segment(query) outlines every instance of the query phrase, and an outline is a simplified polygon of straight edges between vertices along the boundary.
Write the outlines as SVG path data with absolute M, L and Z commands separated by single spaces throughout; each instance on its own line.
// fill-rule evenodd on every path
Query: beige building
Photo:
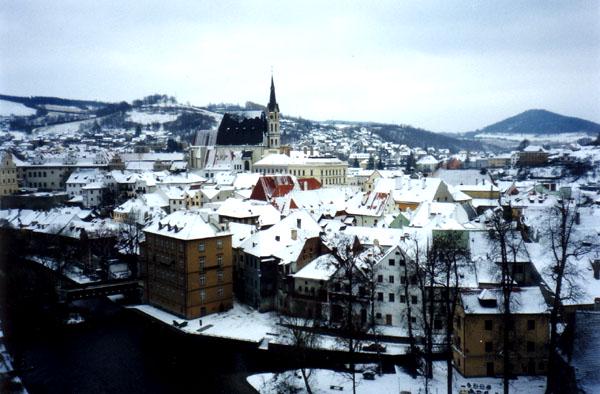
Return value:
M 347 175 L 348 163 L 340 160 L 334 157 L 307 157 L 299 156 L 293 157 L 283 154 L 270 154 L 265 157 L 254 164 L 254 171 L 266 175 L 281 175 L 286 174 L 293 175 L 299 178 L 310 177 L 317 178 L 323 187 L 335 185 L 346 185 L 347 181 Z
M 453 363 L 463 376 L 469 377 L 478 376 L 503 376 L 503 332 L 502 293 L 500 289 L 462 290 L 454 324 Z M 530 375 L 545 374 L 547 366 L 549 335 L 549 315 L 545 301 L 538 287 L 515 288 L 512 298 L 512 328 L 510 328 L 511 357 L 512 373 L 516 375 Z
M 142 265 L 148 303 L 186 319 L 194 319 L 205 315 L 230 309 L 233 305 L 232 254 L 231 233 L 222 230 L 212 223 L 206 223 L 198 213 L 189 211 L 177 211 L 154 223 L 144 229 L 146 239 L 142 247 Z
M 18 192 L 17 171 L 16 164 L 14 163 L 12 153 L 8 152 L 2 152 L 0 155 L 0 196 L 9 195 Z

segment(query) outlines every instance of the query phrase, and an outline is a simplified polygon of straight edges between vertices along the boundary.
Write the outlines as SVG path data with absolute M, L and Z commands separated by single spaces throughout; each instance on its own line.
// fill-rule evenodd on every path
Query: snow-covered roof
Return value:
M 261 227 L 277 223 L 280 219 L 280 213 L 271 205 L 265 202 L 254 200 L 244 201 L 233 198 L 229 198 L 223 202 L 217 211 L 218 215 L 240 219 L 245 218 L 258 218 L 259 224 Z
M 502 290 L 498 288 L 492 288 L 490 289 L 470 289 L 461 291 L 461 302 L 466 314 L 498 314 L 503 312 L 503 297 Z M 543 314 L 548 313 L 548 307 L 546 303 L 539 287 L 523 287 L 513 289 L 510 308 L 513 314 Z
M 386 212 L 386 208 L 391 202 L 391 195 L 387 193 L 368 192 L 366 193 L 359 193 L 347 202 L 346 212 L 351 215 L 371 216 L 376 217 L 381 217 Z
M 579 389 L 586 393 L 590 393 L 597 392 L 600 387 L 600 370 L 598 367 L 600 364 L 600 335 L 598 335 L 598 330 L 600 326 L 600 311 L 577 311 L 575 315 L 575 331 L 573 337 L 573 352 L 571 360 L 571 364 L 574 368 L 575 376 Z
M 296 261 L 303 247 L 306 240 L 310 238 L 318 237 L 321 231 L 319 224 L 307 213 L 303 211 L 295 211 L 287 217 L 268 229 L 260 231 L 252 235 L 249 239 L 242 243 L 243 250 L 246 253 L 261 257 L 266 256 L 274 256 L 279 258 L 282 264 Z
M 192 211 L 179 210 L 174 212 L 159 220 L 154 221 L 143 230 L 147 233 L 155 234 L 182 240 L 193 240 L 211 238 L 218 236 L 223 236 L 230 235 L 230 232 L 222 231 L 217 227 L 212 224 L 206 223 L 198 212 Z
M 335 258 L 332 254 L 326 254 L 316 258 L 292 276 L 298 279 L 320 280 L 328 281 L 337 270 L 337 262 Z

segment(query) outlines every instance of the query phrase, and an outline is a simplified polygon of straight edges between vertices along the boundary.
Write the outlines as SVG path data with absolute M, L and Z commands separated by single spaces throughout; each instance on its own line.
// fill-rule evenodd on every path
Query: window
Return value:
M 205 270 L 205 257 L 203 256 L 202 255 L 199 259 L 199 269 L 201 272 Z
M 378 312 L 377 314 L 376 312 L 376 319 L 381 319 L 382 318 L 382 314 Z
M 205 274 L 201 274 L 200 277 L 200 286 L 204 286 L 206 282 L 206 276 Z
M 218 270 L 220 271 L 217 271 L 217 280 L 218 282 L 222 282 L 224 277 L 224 272 L 222 270 Z
M 417 296 L 413 295 L 411 297 L 411 303 L 413 304 L 417 304 L 418 300 Z
M 485 352 L 487 353 L 491 353 L 493 350 L 493 343 L 489 341 L 487 342 L 485 342 Z
M 532 341 L 527 341 L 527 352 L 534 352 L 535 350 L 535 343 Z
M 377 300 L 379 301 L 383 301 L 384 296 L 382 292 L 378 292 L 377 296 Z
M 394 276 L 392 275 L 390 275 L 388 279 L 389 283 L 394 283 Z
M 217 255 L 217 264 L 218 266 L 222 266 L 223 264 L 223 256 L 221 255 Z
M 405 295 L 400 295 L 400 303 L 406 303 L 406 299 Z
M 220 239 L 216 241 L 216 245 L 217 249 L 223 249 L 223 240 Z
M 535 330 L 535 320 L 528 320 L 527 323 L 527 329 L 530 330 Z
M 395 302 L 395 295 L 394 293 L 390 293 L 389 292 L 388 297 L 389 302 Z
M 492 320 L 485 320 L 484 325 L 485 326 L 485 330 L 490 331 L 493 329 L 493 324 Z
M 378 283 L 382 283 L 383 281 L 383 275 L 378 275 L 377 280 Z
M 443 329 L 442 328 L 442 321 L 439 319 L 435 319 L 434 322 L 434 329 L 439 330 Z
M 206 301 L 206 295 L 205 290 L 201 290 L 200 293 L 200 302 L 203 303 Z
M 221 287 L 220 286 L 217 290 L 217 296 L 219 297 L 223 297 L 224 293 L 224 289 Z
M 389 259 L 389 266 L 395 266 L 395 260 L 393 259 Z
M 205 250 L 205 244 L 202 242 L 201 241 L 198 245 L 198 248 L 199 252 L 204 252 Z

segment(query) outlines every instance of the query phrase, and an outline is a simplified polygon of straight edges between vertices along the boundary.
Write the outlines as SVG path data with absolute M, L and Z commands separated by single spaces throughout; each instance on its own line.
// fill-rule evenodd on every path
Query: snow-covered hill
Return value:
M 28 107 L 22 104 L 10 101 L 0 99 L 0 116 L 28 116 L 36 114 L 36 110 Z

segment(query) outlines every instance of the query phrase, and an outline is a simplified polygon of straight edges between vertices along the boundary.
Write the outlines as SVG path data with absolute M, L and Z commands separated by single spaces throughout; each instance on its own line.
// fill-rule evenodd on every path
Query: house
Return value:
M 303 211 L 295 211 L 279 222 L 265 230 L 255 232 L 240 245 L 236 270 L 237 275 L 236 280 L 243 285 L 242 291 L 237 296 L 246 303 L 262 311 L 266 311 L 275 309 L 284 310 L 288 308 L 287 300 L 293 275 L 306 264 L 325 252 L 319 237 L 322 228 L 309 214 Z
M 504 374 L 502 356 L 503 330 L 510 330 L 510 341 L 513 347 L 510 362 L 513 368 L 511 373 L 519 375 L 531 375 L 544 374 L 547 368 L 549 335 L 549 312 L 539 287 L 522 287 L 514 289 L 511 298 L 512 323 L 506 328 L 503 319 L 503 295 L 501 289 L 465 289 L 460 292 L 455 319 L 452 351 L 454 367 L 465 377 L 484 376 L 499 376 Z
M 390 214 L 397 211 L 391 194 L 387 193 L 371 192 L 359 193 L 353 198 L 347 201 L 346 214 L 355 218 L 356 225 L 361 226 L 367 226 L 374 227 L 380 225 L 383 221 L 385 215 Z
M 181 210 L 174 212 L 144 228 L 145 240 L 142 244 L 141 258 L 143 275 L 145 282 L 145 295 L 148 303 L 184 319 L 194 319 L 211 313 L 225 311 L 233 306 L 232 259 L 231 233 L 223 230 L 215 224 L 206 222 L 198 212 Z
M 416 163 L 416 167 L 418 171 L 420 171 L 424 173 L 432 173 L 436 170 L 439 165 L 439 161 L 437 159 L 430 155 L 426 155 L 418 160 Z
M 280 197 L 287 194 L 296 187 L 296 183 L 293 177 L 288 175 L 276 175 L 272 176 L 263 176 L 258 180 L 251 193 L 250 198 L 254 200 L 271 201 L 276 197 Z
M 17 167 L 13 159 L 12 153 L 8 152 L 2 152 L 0 155 L 0 196 L 9 195 L 18 192 L 17 171 Z
M 518 166 L 540 166 L 546 164 L 548 161 L 549 154 L 542 146 L 531 145 L 526 147 L 523 151 L 518 151 Z

